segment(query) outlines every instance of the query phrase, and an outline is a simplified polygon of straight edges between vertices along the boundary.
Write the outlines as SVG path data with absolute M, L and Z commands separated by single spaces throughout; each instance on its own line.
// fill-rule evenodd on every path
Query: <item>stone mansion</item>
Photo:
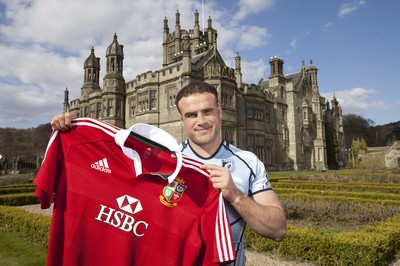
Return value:
M 194 15 L 194 28 L 187 30 L 181 28 L 179 11 L 177 11 L 174 30 L 170 31 L 167 18 L 164 18 L 162 50 L 163 48 L 162 68 L 137 75 L 134 79 L 126 79 L 123 72 L 124 54 L 123 45 L 119 44 L 116 33 L 113 40 L 106 50 L 105 72 L 102 89 L 99 84 L 100 74 L 100 58 L 96 57 L 93 47 L 84 64 L 83 81 L 80 98 L 69 101 L 68 89 L 64 92 L 64 111 L 76 113 L 78 117 L 88 116 L 100 119 L 125 129 L 135 123 L 147 123 L 162 128 L 176 138 L 178 142 L 185 139 L 183 130 L 174 101 L 177 92 L 191 81 L 204 81 L 216 87 L 219 94 L 219 101 L 223 110 L 222 133 L 223 137 L 235 146 L 255 153 L 264 163 L 268 170 L 289 170 L 314 169 L 323 171 L 328 169 L 329 151 L 335 152 L 333 156 L 338 162 L 343 161 L 344 141 L 341 107 L 335 98 L 330 102 L 320 95 L 318 85 L 317 68 L 312 62 L 307 66 L 302 62 L 298 73 L 287 75 L 283 73 L 284 60 L 276 56 L 269 60 L 270 76 L 256 84 L 249 84 L 242 81 L 241 58 L 237 53 L 234 68 L 226 65 L 217 48 L 217 30 L 212 27 L 212 21 L 209 17 L 207 28 L 200 30 L 198 11 Z

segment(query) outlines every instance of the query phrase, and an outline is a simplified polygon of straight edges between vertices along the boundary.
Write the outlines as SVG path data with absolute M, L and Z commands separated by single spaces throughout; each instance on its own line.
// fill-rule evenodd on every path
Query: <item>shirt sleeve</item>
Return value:
M 233 246 L 231 229 L 228 217 L 225 208 L 225 204 L 221 193 L 214 193 L 215 200 L 207 205 L 207 210 L 203 214 L 201 224 L 201 229 L 205 244 L 204 257 L 202 264 L 205 265 L 233 262 L 236 258 L 236 254 Z
M 63 157 L 60 133 L 59 131 L 54 131 L 51 136 L 46 150 L 44 159 L 40 168 L 33 182 L 36 186 L 35 194 L 40 200 L 42 209 L 46 209 L 50 207 L 52 200 L 52 196 L 55 191 L 57 180 L 64 168 L 63 165 Z
M 254 175 L 250 182 L 250 191 L 251 195 L 253 195 L 258 192 L 268 190 L 272 190 L 272 187 L 269 181 L 268 174 L 263 163 L 258 159 L 256 158 L 255 162 L 255 166 L 253 167 Z

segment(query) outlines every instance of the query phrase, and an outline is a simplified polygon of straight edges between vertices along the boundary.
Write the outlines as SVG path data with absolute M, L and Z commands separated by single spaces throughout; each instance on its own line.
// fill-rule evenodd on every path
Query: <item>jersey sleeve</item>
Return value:
M 36 186 L 35 194 L 40 200 L 42 210 L 50 207 L 52 199 L 52 196 L 55 191 L 56 183 L 64 170 L 63 160 L 63 156 L 60 133 L 59 131 L 54 131 L 51 136 L 46 150 L 44 159 L 40 168 L 33 182 Z
M 250 182 L 250 188 L 249 186 L 250 191 L 250 195 L 254 195 L 258 192 L 268 190 L 272 190 L 272 187 L 269 181 L 268 174 L 263 163 L 258 159 L 256 158 L 255 162 L 255 166 L 253 167 L 254 175 L 251 179 Z
M 207 205 L 207 210 L 203 213 L 201 223 L 201 229 L 205 244 L 203 265 L 218 264 L 224 264 L 232 262 L 236 259 L 236 254 L 233 246 L 231 229 L 228 217 L 225 208 L 225 204 L 221 193 L 214 193 L 215 200 Z

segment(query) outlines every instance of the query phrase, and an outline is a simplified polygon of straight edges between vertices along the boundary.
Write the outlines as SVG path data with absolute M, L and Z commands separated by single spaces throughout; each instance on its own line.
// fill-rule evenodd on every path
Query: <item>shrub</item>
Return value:
M 0 195 L 0 205 L 13 206 L 19 206 L 35 204 L 39 204 L 41 202 L 40 201 L 34 193 L 17 193 L 19 194 L 14 194 Z
M 15 207 L 7 206 L 0 206 L 0 228 L 1 230 L 18 232 L 23 238 L 27 239 L 33 243 L 39 244 L 43 249 L 47 249 L 48 244 L 49 230 L 51 221 L 51 217 L 39 214 L 29 213 L 21 209 Z

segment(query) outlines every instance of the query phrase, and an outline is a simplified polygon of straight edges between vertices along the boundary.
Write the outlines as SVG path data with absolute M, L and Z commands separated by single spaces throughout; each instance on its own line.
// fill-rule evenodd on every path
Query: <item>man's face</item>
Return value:
M 194 147 L 198 146 L 207 151 L 217 149 L 221 142 L 221 126 L 222 112 L 220 107 L 217 103 L 214 95 L 210 93 L 201 93 L 182 98 L 178 103 L 178 105 L 180 112 L 180 118 L 183 124 L 185 133 L 191 143 Z

